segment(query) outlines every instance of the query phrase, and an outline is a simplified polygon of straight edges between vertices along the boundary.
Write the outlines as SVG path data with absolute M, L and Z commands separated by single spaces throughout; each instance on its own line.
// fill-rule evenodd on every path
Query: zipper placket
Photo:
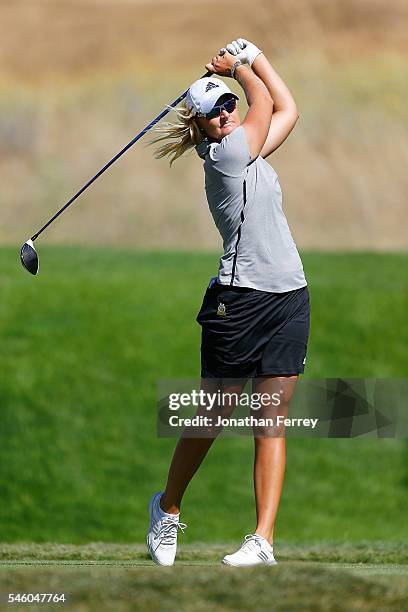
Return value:
M 236 270 L 238 247 L 241 237 L 241 230 L 244 220 L 245 220 L 244 211 L 246 204 L 247 199 L 246 186 L 246 179 L 244 179 L 243 186 L 243 206 L 241 211 L 240 220 L 240 224 L 238 228 L 237 234 L 237 238 L 235 246 L 235 251 L 232 269 L 231 276 L 230 286 L 233 286 Z

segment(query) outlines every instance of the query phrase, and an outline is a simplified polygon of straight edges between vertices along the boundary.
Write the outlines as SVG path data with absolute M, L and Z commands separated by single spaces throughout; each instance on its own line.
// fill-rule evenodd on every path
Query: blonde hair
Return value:
M 199 127 L 195 117 L 183 102 L 181 106 L 175 108 L 169 107 L 175 110 L 179 123 L 166 122 L 153 129 L 162 135 L 149 141 L 148 146 L 163 141 L 170 140 L 155 149 L 154 158 L 159 159 L 168 156 L 170 159 L 170 167 L 173 162 L 190 149 L 201 143 L 204 139 L 205 135 Z

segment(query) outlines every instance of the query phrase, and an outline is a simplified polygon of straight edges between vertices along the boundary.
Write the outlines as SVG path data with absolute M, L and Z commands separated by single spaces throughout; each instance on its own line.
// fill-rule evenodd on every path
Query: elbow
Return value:
M 288 116 L 292 117 L 296 122 L 299 118 L 299 113 L 298 108 L 293 98 L 291 98 L 282 103 L 280 110 L 284 111 Z
M 293 103 L 287 106 L 286 111 L 290 116 L 293 120 L 293 121 L 295 124 L 298 120 L 300 115 L 297 107 L 295 103 L 293 101 Z
M 298 121 L 300 117 L 299 113 L 296 107 L 290 111 L 290 116 L 293 126 L 295 126 Z

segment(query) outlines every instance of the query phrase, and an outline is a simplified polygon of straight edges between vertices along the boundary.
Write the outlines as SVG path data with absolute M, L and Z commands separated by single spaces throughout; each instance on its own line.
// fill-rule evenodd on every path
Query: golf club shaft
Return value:
M 186 90 L 173 102 L 166 108 L 149 124 L 134 138 L 118 153 L 92 178 L 54 215 L 46 224 L 31 237 L 31 240 L 34 241 L 57 217 L 81 195 L 96 179 L 100 176 L 132 146 L 148 131 L 162 119 L 166 115 L 186 97 L 188 90 Z M 208 72 L 200 78 L 202 78 L 212 75 Z

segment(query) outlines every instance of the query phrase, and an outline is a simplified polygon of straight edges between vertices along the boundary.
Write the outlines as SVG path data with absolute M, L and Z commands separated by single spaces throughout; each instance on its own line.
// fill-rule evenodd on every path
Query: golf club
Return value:
M 92 178 L 39 230 L 28 240 L 22 246 L 20 252 L 20 256 L 23 267 L 33 275 L 37 275 L 39 271 L 39 259 L 38 254 L 34 246 L 34 242 L 43 231 L 67 208 L 100 176 L 118 159 L 146 133 L 186 97 L 188 89 L 169 105 L 149 124 L 135 137 L 118 153 Z M 208 72 L 201 77 L 202 78 L 212 75 L 211 72 Z

